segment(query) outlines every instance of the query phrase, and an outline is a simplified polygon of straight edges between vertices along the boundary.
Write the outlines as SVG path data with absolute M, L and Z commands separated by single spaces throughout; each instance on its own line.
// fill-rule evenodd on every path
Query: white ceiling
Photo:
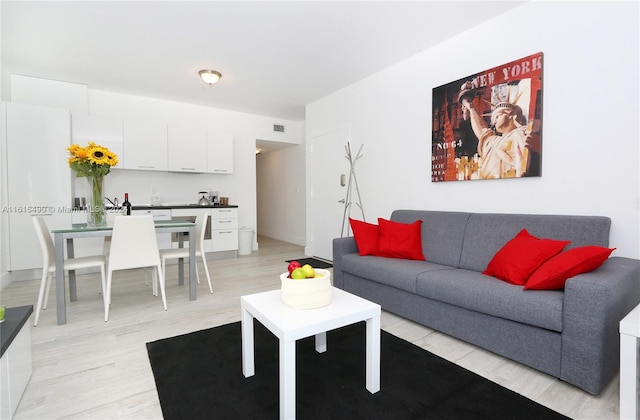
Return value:
M 19 74 L 84 84 L 93 89 L 159 98 L 293 120 L 303 120 L 305 105 L 381 70 L 519 5 L 523 1 L 256 1 L 138 1 L 124 2 L 102 1 L 39 2 L 3 0 L 0 4 L 1 21 L 2 99 L 7 100 L 9 74 Z M 200 80 L 197 73 L 202 69 L 216 69 L 224 75 L 218 84 L 210 87 Z M 489 47 L 480 40 L 473 48 Z

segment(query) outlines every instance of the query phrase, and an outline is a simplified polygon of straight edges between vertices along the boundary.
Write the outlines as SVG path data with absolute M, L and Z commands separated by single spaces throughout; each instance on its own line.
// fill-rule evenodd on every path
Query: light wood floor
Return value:
M 33 374 L 14 419 L 162 419 L 162 414 L 145 346 L 147 342 L 233 322 L 240 320 L 240 296 L 279 288 L 279 273 L 287 270 L 285 260 L 305 256 L 302 247 L 259 236 L 260 250 L 249 255 L 209 261 L 208 265 L 212 276 L 214 294 L 209 294 L 204 280 L 198 287 L 198 300 L 188 300 L 188 286 L 177 286 L 177 266 L 168 266 L 167 285 L 168 311 L 164 311 L 159 298 L 152 296 L 150 285 L 145 285 L 144 272 L 140 270 L 115 273 L 109 322 L 104 322 L 98 275 L 91 274 L 78 276 L 78 301 L 67 304 L 67 325 L 56 326 L 54 285 L 51 291 L 50 308 L 42 313 L 38 327 L 32 327 Z M 573 418 L 582 419 L 614 419 L 619 417 L 619 382 L 617 376 L 600 396 L 595 397 L 551 377 L 389 313 L 383 313 L 382 322 L 383 329 Z M 39 280 L 14 282 L 2 291 L 2 302 L 10 307 L 36 303 Z

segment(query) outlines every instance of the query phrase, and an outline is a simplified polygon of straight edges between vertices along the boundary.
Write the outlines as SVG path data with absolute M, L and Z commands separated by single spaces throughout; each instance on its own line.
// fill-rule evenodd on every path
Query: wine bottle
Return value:
M 125 193 L 125 197 L 123 202 L 122 205 L 122 210 L 124 215 L 131 215 L 131 204 L 128 197 L 128 193 Z

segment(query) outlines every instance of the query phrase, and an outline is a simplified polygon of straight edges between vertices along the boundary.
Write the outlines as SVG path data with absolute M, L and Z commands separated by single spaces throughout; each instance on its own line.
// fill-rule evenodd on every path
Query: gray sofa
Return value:
M 592 394 L 599 394 L 619 370 L 619 321 L 640 302 L 640 260 L 612 256 L 596 270 L 570 278 L 566 283 L 564 290 L 527 290 L 481 273 L 498 250 L 524 228 L 537 237 L 572 241 L 566 249 L 589 245 L 609 246 L 610 218 L 594 216 L 524 215 L 405 210 L 395 210 L 390 220 L 406 223 L 423 220 L 421 228 L 423 251 L 426 261 L 409 260 L 359 255 L 354 237 L 336 238 L 333 242 L 333 277 L 335 286 L 380 304 L 383 309 L 539 370 L 576 386 Z

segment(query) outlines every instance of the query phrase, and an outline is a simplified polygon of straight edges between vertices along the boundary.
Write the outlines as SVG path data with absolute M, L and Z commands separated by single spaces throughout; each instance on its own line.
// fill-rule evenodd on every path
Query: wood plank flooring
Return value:
M 206 281 L 200 282 L 197 301 L 189 301 L 188 286 L 177 286 L 177 265 L 169 266 L 167 276 L 168 311 L 164 311 L 160 298 L 152 296 L 150 281 L 146 284 L 144 270 L 117 272 L 114 277 L 109 321 L 105 323 L 98 274 L 78 275 L 78 300 L 67 304 L 67 325 L 56 326 L 55 297 L 55 284 L 51 287 L 50 308 L 42 312 L 38 327 L 32 327 L 33 374 L 14 419 L 162 419 L 162 414 L 145 346 L 147 342 L 233 322 L 240 320 L 240 296 L 279 288 L 279 273 L 287 270 L 285 260 L 305 256 L 303 247 L 259 236 L 260 250 L 249 255 L 208 261 L 215 294 L 209 294 Z M 619 382 L 617 376 L 600 395 L 595 397 L 559 380 L 389 313 L 383 313 L 382 322 L 383 329 L 570 417 L 578 419 L 615 419 L 619 417 Z M 2 291 L 2 302 L 8 306 L 35 304 L 40 280 L 14 282 Z

